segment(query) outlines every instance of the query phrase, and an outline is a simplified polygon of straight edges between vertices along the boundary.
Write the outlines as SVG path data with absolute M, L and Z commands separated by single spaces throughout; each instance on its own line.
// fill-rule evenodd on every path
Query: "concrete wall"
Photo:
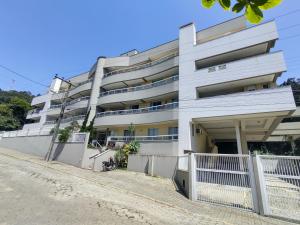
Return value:
M 176 156 L 170 156 L 138 155 L 129 155 L 127 169 L 130 171 L 146 173 L 153 176 L 158 176 L 168 178 L 174 178 L 176 174 L 178 157 Z
M 52 136 L 23 136 L 19 137 L 3 138 L 0 141 L 0 147 L 8 148 L 19 151 L 23 153 L 37 156 L 41 157 L 45 157 L 46 154 L 50 145 L 51 140 Z M 56 143 L 54 145 L 52 154 L 53 160 L 54 160 L 79 167 L 81 167 L 83 156 L 86 148 L 88 137 L 87 137 L 85 142 L 78 142 Z
M 188 171 L 180 170 L 176 170 L 175 179 L 175 181 L 179 188 L 186 196 L 187 198 L 189 195 L 189 173 Z
M 85 149 L 85 144 L 83 143 L 74 143 L 69 142 L 65 143 L 55 143 L 53 149 L 53 160 L 57 161 L 71 165 L 82 168 L 81 167 L 81 165 Z M 47 150 L 49 149 L 47 148 L 46 148 Z
M 46 155 L 52 136 L 24 136 L 26 137 L 21 137 L 3 138 L 0 142 L 0 147 L 2 147 L 16 150 L 21 152 L 24 153 L 33 155 L 43 157 Z
M 141 145 L 139 154 L 142 155 L 150 155 L 169 156 L 176 156 L 178 152 L 178 142 L 176 141 L 166 141 L 164 142 L 140 142 Z
M 94 159 L 90 159 L 90 157 L 95 156 L 95 155 L 100 153 L 98 149 L 86 148 L 85 152 L 84 153 L 81 165 L 82 168 L 87 169 L 93 169 L 94 163 Z

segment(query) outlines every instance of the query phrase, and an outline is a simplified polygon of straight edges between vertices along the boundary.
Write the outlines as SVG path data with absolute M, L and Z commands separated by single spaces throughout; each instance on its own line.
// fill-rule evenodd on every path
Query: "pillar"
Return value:
M 238 154 L 243 154 L 242 145 L 242 140 L 241 142 L 242 137 L 241 136 L 240 121 L 236 121 L 234 122 L 235 128 L 236 138 L 237 142 Z
M 99 57 L 97 61 L 97 65 L 92 86 L 91 94 L 89 102 L 88 109 L 90 109 L 90 112 L 89 117 L 87 121 L 87 125 L 89 125 L 90 121 L 93 119 L 97 112 L 97 103 L 100 92 L 100 88 L 102 80 L 103 74 L 104 76 L 104 72 L 103 68 L 105 63 L 105 58 L 103 57 Z

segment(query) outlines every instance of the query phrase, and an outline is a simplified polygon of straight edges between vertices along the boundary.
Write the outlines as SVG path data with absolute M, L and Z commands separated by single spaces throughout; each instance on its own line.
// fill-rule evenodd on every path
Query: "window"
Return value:
M 169 127 L 168 130 L 168 134 L 171 135 L 177 135 L 178 133 L 178 127 Z
M 124 135 L 123 136 L 127 137 L 131 135 L 129 131 L 130 130 L 124 130 L 123 133 Z M 135 136 L 135 131 L 133 131 L 132 136 Z
M 287 123 L 296 122 L 300 122 L 300 117 L 292 117 L 288 118 L 284 118 L 282 121 L 282 123 Z
M 256 86 L 255 85 L 251 85 L 251 86 L 246 87 L 246 91 L 255 91 L 256 90 Z
M 161 105 L 161 101 L 155 101 L 157 102 L 152 102 L 150 105 L 151 107 Z
M 132 104 L 131 109 L 139 109 L 139 105 L 133 105 Z
M 157 128 L 148 128 L 148 136 L 158 136 L 159 134 L 159 129 Z
M 267 84 L 263 84 L 263 89 L 268 89 L 269 87 L 269 85 Z

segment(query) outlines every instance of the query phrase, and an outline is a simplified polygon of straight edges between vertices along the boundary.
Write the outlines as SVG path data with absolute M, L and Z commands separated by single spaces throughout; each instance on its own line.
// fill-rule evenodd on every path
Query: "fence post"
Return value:
M 251 188 L 253 204 L 253 208 L 254 212 L 259 213 L 259 206 L 257 193 L 257 189 L 255 179 L 255 175 L 253 161 L 253 155 L 249 152 L 248 162 L 248 166 L 249 176 Z
M 254 173 L 256 183 L 257 191 L 257 196 L 259 208 L 259 211 L 261 215 L 270 215 L 270 210 L 269 205 L 268 198 L 265 181 L 264 172 L 262 165 L 261 158 L 259 155 L 255 155 L 255 157 L 253 157 Z
M 194 153 L 190 153 L 189 155 L 188 162 L 189 180 L 189 199 L 193 201 L 196 201 L 197 199 L 196 180 L 196 168 L 195 157 Z

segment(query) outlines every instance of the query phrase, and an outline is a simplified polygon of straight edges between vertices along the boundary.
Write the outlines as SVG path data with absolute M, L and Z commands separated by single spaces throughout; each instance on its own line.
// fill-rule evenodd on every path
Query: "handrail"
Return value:
M 179 55 L 179 53 L 177 52 L 163 57 L 157 60 L 147 63 L 146 63 L 142 65 L 135 66 L 127 68 L 115 70 L 108 73 L 104 74 L 103 78 L 109 77 L 109 76 L 122 73 L 134 71 L 150 67 L 164 62 Z
M 101 117 L 113 115 L 120 115 L 133 114 L 146 113 L 150 112 L 161 111 L 171 109 L 178 108 L 178 102 L 172 102 L 174 103 L 170 103 L 162 105 L 155 106 L 142 108 L 138 109 L 121 110 L 111 111 L 101 112 L 96 114 L 96 117 Z
M 141 141 L 167 141 L 178 140 L 178 134 L 173 134 L 171 135 L 166 135 L 148 136 L 109 136 L 107 140 L 108 141 L 117 141 L 124 142 L 132 140 Z
M 109 95 L 122 93 L 138 91 L 143 90 L 149 89 L 151 88 L 160 86 L 171 83 L 178 80 L 179 79 L 179 75 L 176 75 L 165 79 L 153 82 L 153 83 L 141 85 L 139 86 L 124 88 L 116 89 L 108 91 L 102 92 L 100 93 L 99 97 L 101 97 Z

